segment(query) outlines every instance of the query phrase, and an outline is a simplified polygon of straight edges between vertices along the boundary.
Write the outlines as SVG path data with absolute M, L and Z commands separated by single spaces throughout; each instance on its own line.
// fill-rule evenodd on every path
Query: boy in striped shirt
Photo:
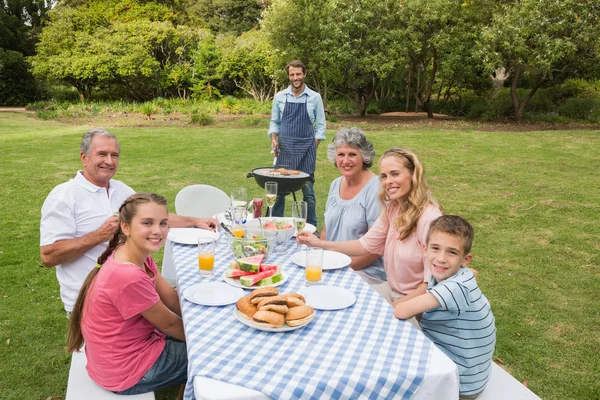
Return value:
M 423 313 L 420 323 L 423 333 L 457 364 L 460 377 L 460 399 L 468 400 L 477 398 L 485 388 L 491 373 L 491 359 L 494 351 L 496 338 L 495 320 L 488 301 L 479 288 L 472 271 L 466 267 L 472 258 L 470 251 L 474 234 L 472 226 L 460 216 L 446 215 L 438 218 L 431 223 L 424 249 L 425 264 L 430 268 L 432 275 L 428 285 L 427 293 L 397 304 L 394 309 L 394 315 L 400 319 L 407 319 Z

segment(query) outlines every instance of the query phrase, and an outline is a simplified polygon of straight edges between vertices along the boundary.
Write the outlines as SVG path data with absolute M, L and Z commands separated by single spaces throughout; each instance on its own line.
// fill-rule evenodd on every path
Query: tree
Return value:
M 251 30 L 235 38 L 231 36 L 222 36 L 218 42 L 217 46 L 221 55 L 221 64 L 219 70 L 221 75 L 233 79 L 237 87 L 251 96 L 258 101 L 265 101 L 274 95 L 275 85 L 275 73 L 278 68 L 275 62 L 274 51 L 262 33 L 257 30 Z
M 214 34 L 223 33 L 228 33 L 237 36 L 254 28 L 258 28 L 261 13 L 264 3 L 256 0 L 199 0 L 191 2 L 189 12 L 198 19 L 198 23 L 211 30 Z
M 285 56 L 285 62 L 297 57 L 304 61 L 319 91 L 319 84 L 324 85 L 326 94 L 328 87 L 346 97 L 355 105 L 358 113 L 364 116 L 369 103 L 373 99 L 380 80 L 385 78 L 395 70 L 398 63 L 397 57 L 390 45 L 390 31 L 393 27 L 393 18 L 396 8 L 396 2 L 391 0 L 294 0 L 280 0 L 274 2 L 264 15 L 263 26 L 278 54 L 281 61 Z
M 28 70 L 28 66 L 21 52 L 9 50 L 4 50 L 0 47 L 0 104 L 5 105 L 24 105 L 34 100 L 36 95 L 36 85 L 32 75 Z
M 600 5 L 595 0 L 520 0 L 505 6 L 500 13 L 495 14 L 491 25 L 483 29 L 481 50 L 479 54 L 487 62 L 490 72 L 498 67 L 505 67 L 512 82 L 510 91 L 516 121 L 522 121 L 525 108 L 538 89 L 548 82 L 566 76 L 577 63 L 576 57 L 581 53 L 598 56 Z M 524 77 L 534 83 L 523 98 L 518 97 L 517 90 Z
M 189 52 L 196 46 L 198 31 L 183 25 L 175 24 L 177 17 L 173 10 L 156 3 L 135 4 L 130 3 L 97 1 L 82 4 L 75 7 L 59 5 L 52 10 L 49 24 L 43 29 L 37 49 L 39 53 L 31 58 L 34 74 L 41 78 L 64 81 L 74 86 L 78 91 L 82 100 L 89 98 L 95 88 L 109 88 L 112 92 L 139 100 L 145 100 L 158 96 L 177 95 L 186 98 L 189 93 L 191 69 Z

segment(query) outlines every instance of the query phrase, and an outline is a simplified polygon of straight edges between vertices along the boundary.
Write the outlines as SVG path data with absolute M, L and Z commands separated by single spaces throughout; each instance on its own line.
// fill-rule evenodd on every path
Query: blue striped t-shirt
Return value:
M 432 277 L 428 285 L 427 292 L 431 293 L 440 301 L 441 307 L 424 312 L 420 323 L 422 331 L 442 351 L 458 365 L 460 378 L 460 391 L 461 395 L 475 394 L 482 391 L 489 379 L 491 371 L 491 360 L 495 347 L 496 335 L 495 320 L 488 301 L 479 288 L 472 272 L 467 268 L 461 268 L 457 274 L 439 283 Z

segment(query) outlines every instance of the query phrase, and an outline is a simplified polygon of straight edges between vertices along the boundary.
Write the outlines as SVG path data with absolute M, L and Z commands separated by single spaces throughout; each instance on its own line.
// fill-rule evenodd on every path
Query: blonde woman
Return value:
M 395 304 L 425 293 L 430 275 L 429 269 L 424 267 L 423 250 L 430 223 L 442 214 L 442 210 L 433 197 L 426 182 L 424 168 L 416 154 L 406 148 L 395 147 L 386 151 L 379 160 L 380 179 L 381 183 L 380 200 L 386 204 L 380 216 L 368 232 L 361 239 L 342 242 L 332 242 L 318 239 L 313 235 L 302 233 L 298 237 L 298 242 L 306 245 L 344 253 L 352 257 L 366 255 L 370 253 L 383 255 L 387 282 L 372 286 L 390 303 Z
M 128 197 L 119 209 L 119 225 L 105 252 L 99 257 L 97 266 L 89 274 L 80 291 L 70 319 L 67 343 L 67 352 L 79 351 L 85 342 L 88 375 L 101 387 L 119 394 L 137 394 L 150 392 L 163 387 L 181 385 L 187 381 L 187 354 L 179 300 L 177 294 L 161 276 L 150 254 L 162 248 L 168 232 L 168 214 L 165 197 L 149 193 L 137 193 Z M 180 391 L 178 399 L 184 394 Z

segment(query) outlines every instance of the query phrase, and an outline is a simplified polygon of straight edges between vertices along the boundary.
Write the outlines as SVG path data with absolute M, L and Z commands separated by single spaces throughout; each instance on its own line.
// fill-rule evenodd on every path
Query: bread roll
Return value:
M 315 315 L 313 307 L 303 305 L 291 308 L 285 316 L 286 324 L 293 327 L 305 324 L 313 320 Z
M 251 294 L 249 295 L 251 303 L 255 305 L 259 303 L 262 300 L 267 297 L 273 296 L 277 296 L 279 293 L 277 289 L 272 287 L 267 287 L 265 288 L 257 289 L 251 292 Z
M 263 311 L 273 311 L 282 314 L 286 314 L 289 310 L 286 299 L 282 296 L 270 296 L 262 299 L 257 305 L 257 309 Z
M 284 325 L 285 319 L 284 315 L 275 312 L 269 311 L 265 311 L 259 310 L 253 315 L 253 320 L 257 325 L 267 327 L 278 328 Z
M 306 302 L 304 297 L 302 295 L 295 293 L 291 293 L 282 295 L 286 300 L 289 308 L 305 305 Z
M 244 296 L 238 300 L 236 304 L 236 308 L 245 316 L 250 319 L 252 319 L 253 315 L 257 312 L 257 307 L 251 303 L 250 298 L 249 296 Z

